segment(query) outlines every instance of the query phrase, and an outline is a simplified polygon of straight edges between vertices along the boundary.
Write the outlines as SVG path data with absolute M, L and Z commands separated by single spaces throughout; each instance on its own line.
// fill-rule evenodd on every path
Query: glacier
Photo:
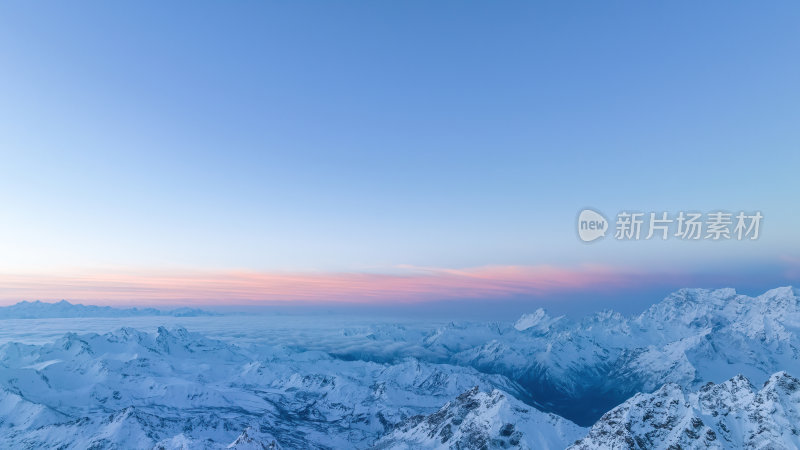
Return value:
M 551 315 L 540 308 L 512 322 L 447 321 L 313 315 L 133 315 L 104 310 L 105 316 L 60 318 L 37 304 L 41 318 L 0 318 L 0 448 L 211 448 L 569 448 L 667 448 L 672 444 L 688 448 L 797 448 L 798 396 L 796 375 L 800 373 L 800 290 L 784 286 L 753 297 L 728 289 L 681 289 L 636 316 L 603 311 L 578 319 Z

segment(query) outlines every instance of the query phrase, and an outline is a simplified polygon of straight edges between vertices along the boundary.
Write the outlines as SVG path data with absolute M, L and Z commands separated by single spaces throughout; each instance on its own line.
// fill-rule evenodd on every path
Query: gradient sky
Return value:
M 690 285 L 764 289 L 800 279 L 799 199 L 800 189 L 800 5 L 796 2 L 422 2 L 50 2 L 45 5 L 13 0 L 0 7 L 0 302 L 63 298 L 101 303 L 125 302 L 242 303 L 263 300 L 331 300 L 375 303 L 446 299 L 565 298 L 575 292 L 611 298 Z M 619 211 L 762 211 L 762 238 L 752 242 L 579 242 L 574 231 L 577 211 L 590 206 L 612 217 Z

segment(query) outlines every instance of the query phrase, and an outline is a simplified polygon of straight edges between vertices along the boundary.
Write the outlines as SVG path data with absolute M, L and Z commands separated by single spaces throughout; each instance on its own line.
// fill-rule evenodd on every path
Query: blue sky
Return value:
M 0 227 L 0 271 L 54 276 L 63 272 L 225 270 L 304 273 L 394 273 L 408 267 L 460 269 L 497 266 L 626 267 L 653 273 L 683 271 L 702 285 L 704 274 L 735 276 L 744 285 L 760 286 L 797 278 L 797 209 L 800 124 L 800 7 L 795 3 L 672 2 L 668 4 L 547 2 L 129 2 L 47 3 L 10 2 L 0 6 Z M 612 216 L 621 210 L 663 211 L 760 210 L 765 217 L 761 240 L 754 242 L 579 242 L 575 235 L 575 214 L 587 205 Z

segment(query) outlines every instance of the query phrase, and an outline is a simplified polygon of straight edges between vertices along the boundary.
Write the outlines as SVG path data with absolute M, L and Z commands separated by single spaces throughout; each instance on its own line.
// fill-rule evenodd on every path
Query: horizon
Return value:
M 559 298 L 536 302 L 531 302 L 527 300 L 510 302 L 511 308 L 486 308 L 491 302 L 454 300 L 434 301 L 418 304 L 412 309 L 408 305 L 386 304 L 375 304 L 367 305 L 341 302 L 325 303 L 287 301 L 279 302 L 258 302 L 246 304 L 215 304 L 195 306 L 182 304 L 92 303 L 66 300 L 22 300 L 15 303 L 0 305 L 0 309 L 23 304 L 55 304 L 66 303 L 72 306 L 92 306 L 119 309 L 153 309 L 163 312 L 185 309 L 192 309 L 229 315 L 264 314 L 295 316 L 330 314 L 355 317 L 394 317 L 406 320 L 414 318 L 465 320 L 489 320 L 502 322 L 515 321 L 524 315 L 541 309 L 551 316 L 563 316 L 576 320 L 609 311 L 619 313 L 626 317 L 634 317 L 671 296 L 685 290 L 717 291 L 731 289 L 738 295 L 755 298 L 776 290 L 787 289 L 799 289 L 791 285 L 782 285 L 763 290 L 742 290 L 731 287 L 705 288 L 695 287 L 684 287 L 653 298 L 640 298 L 636 301 L 620 300 L 616 303 L 624 308 L 616 308 L 606 301 L 592 302 L 588 305 L 597 305 L 596 309 L 576 310 L 569 305 L 565 306 Z M 454 305 L 461 309 L 454 312 Z

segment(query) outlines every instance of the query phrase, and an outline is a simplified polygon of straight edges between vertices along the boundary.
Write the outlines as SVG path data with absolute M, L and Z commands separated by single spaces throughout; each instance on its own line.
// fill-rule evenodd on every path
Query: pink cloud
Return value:
M 519 296 L 541 296 L 565 292 L 588 291 L 601 292 L 644 285 L 653 281 L 655 277 L 631 271 L 602 266 L 584 266 L 569 268 L 542 265 L 538 266 L 493 266 L 462 269 L 430 268 L 403 266 L 401 273 L 298 273 L 294 274 L 246 271 L 188 271 L 178 272 L 132 271 L 80 272 L 59 275 L 37 274 L 0 274 L 0 302 L 13 303 L 22 300 L 57 300 L 64 299 L 104 304 L 125 303 L 152 304 L 162 303 L 183 304 L 240 304 L 289 301 L 366 303 L 411 302 L 451 299 L 498 299 Z

